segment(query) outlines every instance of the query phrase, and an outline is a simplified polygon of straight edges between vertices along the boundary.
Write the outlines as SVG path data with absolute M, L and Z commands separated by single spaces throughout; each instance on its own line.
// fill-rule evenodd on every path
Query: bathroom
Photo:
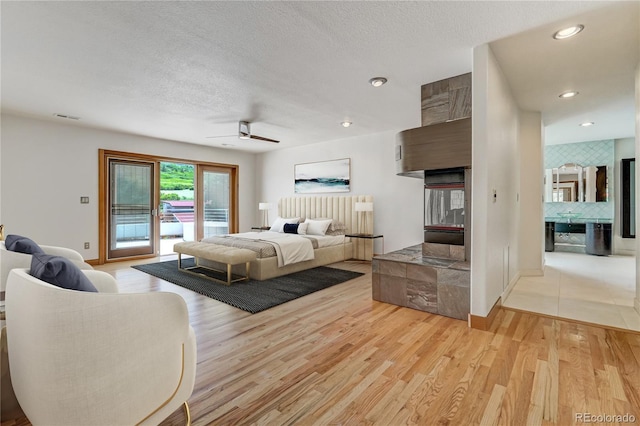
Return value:
M 502 303 L 507 307 L 624 329 L 640 330 L 640 316 L 634 309 L 635 285 L 635 210 L 634 166 L 627 169 L 632 171 L 630 178 L 624 179 L 623 164 L 635 164 L 635 138 L 605 140 L 562 144 L 547 144 L 544 149 L 545 185 L 545 268 L 543 276 L 521 277 Z M 606 169 L 606 179 L 597 191 L 607 196 L 590 197 L 590 201 L 578 201 L 580 191 L 584 200 L 588 198 L 585 172 L 582 191 L 575 185 L 558 185 L 564 180 L 551 175 L 564 165 L 571 169 L 575 164 L 584 170 L 592 166 L 601 170 Z M 624 197 L 625 191 L 630 195 L 625 208 Z M 573 199 L 570 193 L 566 187 L 573 187 Z

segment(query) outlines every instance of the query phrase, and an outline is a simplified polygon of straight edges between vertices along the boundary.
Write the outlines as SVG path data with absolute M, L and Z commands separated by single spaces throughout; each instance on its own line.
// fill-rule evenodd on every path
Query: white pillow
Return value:
M 304 222 L 308 224 L 307 231 L 307 235 L 325 235 L 326 232 L 329 226 L 331 225 L 332 221 L 331 219 L 319 220 L 309 219 L 307 218 Z
M 284 225 L 288 223 L 291 224 L 296 224 L 298 223 L 300 219 L 299 217 L 293 218 L 285 218 L 277 217 L 275 221 L 272 225 L 270 229 L 270 231 L 279 232 L 283 232 Z
M 297 233 L 300 235 L 306 235 L 307 233 L 308 227 L 308 223 L 304 222 L 306 223 L 300 223 L 298 226 Z

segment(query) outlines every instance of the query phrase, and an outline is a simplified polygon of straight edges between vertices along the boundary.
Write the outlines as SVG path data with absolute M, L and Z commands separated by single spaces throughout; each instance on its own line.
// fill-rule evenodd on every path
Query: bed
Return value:
M 331 223 L 327 230 L 327 235 L 293 235 L 282 232 L 269 231 L 261 232 L 252 232 L 205 238 L 202 242 L 241 248 L 247 248 L 257 252 L 257 259 L 250 263 L 250 277 L 257 280 L 263 280 L 296 272 L 353 258 L 362 258 L 360 252 L 345 235 L 356 232 L 373 233 L 373 222 L 372 211 L 364 214 L 370 214 L 365 222 L 361 216 L 363 212 L 355 212 L 355 203 L 360 202 L 373 202 L 373 197 L 366 195 L 350 196 L 285 197 L 278 201 L 278 219 L 301 218 L 300 223 L 308 219 L 319 221 L 331 219 Z M 290 246 L 290 237 L 304 239 L 311 244 L 313 254 L 308 254 L 308 249 L 300 249 Z M 215 262 L 203 261 L 210 267 L 219 268 L 223 266 Z M 242 265 L 238 265 L 236 273 L 243 274 L 240 269 Z M 359 228 L 367 225 L 367 229 Z

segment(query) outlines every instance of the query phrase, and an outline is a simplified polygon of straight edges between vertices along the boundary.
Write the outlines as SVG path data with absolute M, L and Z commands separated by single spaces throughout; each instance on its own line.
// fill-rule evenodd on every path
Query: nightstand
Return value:
M 346 237 L 357 239 L 371 240 L 373 241 L 376 239 L 381 238 L 382 240 L 382 254 L 384 254 L 384 236 L 381 234 L 376 235 L 374 234 L 370 234 L 354 233 L 352 234 L 345 234 L 345 238 Z M 372 258 L 375 253 L 373 253 L 373 245 L 372 248 Z M 364 256 L 366 259 L 366 245 L 365 248 L 365 256 Z
M 251 227 L 252 230 L 256 230 L 260 232 L 265 231 L 271 230 L 270 229 L 270 227 L 266 227 L 262 226 L 263 227 Z

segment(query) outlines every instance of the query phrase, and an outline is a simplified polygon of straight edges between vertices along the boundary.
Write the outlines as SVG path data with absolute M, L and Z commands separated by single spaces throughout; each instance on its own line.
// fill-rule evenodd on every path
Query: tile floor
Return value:
M 604 257 L 581 254 L 560 252 L 545 253 L 546 263 L 544 276 L 536 277 L 523 277 L 518 280 L 513 289 L 503 302 L 504 306 L 533 312 L 620 328 L 640 331 L 640 316 L 633 307 L 635 292 L 635 256 L 612 256 Z

